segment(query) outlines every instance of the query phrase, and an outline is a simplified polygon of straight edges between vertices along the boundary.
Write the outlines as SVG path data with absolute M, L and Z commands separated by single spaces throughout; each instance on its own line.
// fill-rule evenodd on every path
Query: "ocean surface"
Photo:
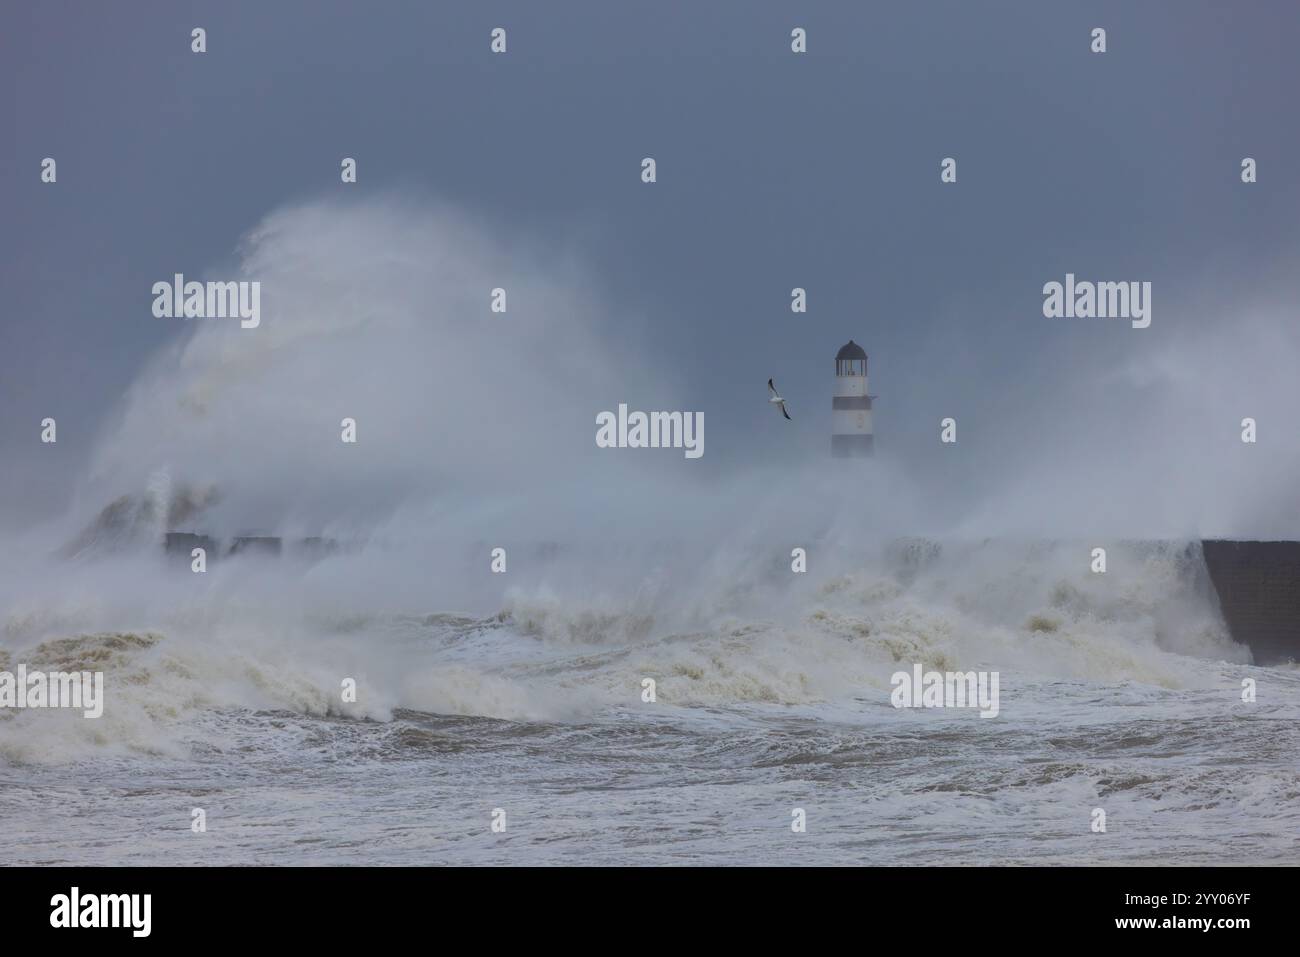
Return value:
M 159 555 L 75 564 L 73 573 L 3 593 L 0 670 L 27 666 L 105 672 L 107 704 L 96 721 L 68 711 L 0 711 L 0 864 L 724 865 L 1300 864 L 1300 669 L 1256 667 L 1226 633 L 1194 542 L 1112 547 L 1107 574 L 1092 573 L 1084 545 L 915 542 L 796 576 L 783 554 L 739 568 L 648 572 L 621 590 L 522 580 L 470 613 L 439 595 L 439 607 L 339 587 L 376 571 L 363 554 L 303 565 L 234 559 L 200 577 L 163 568 Z M 942 671 L 991 670 L 1000 674 L 998 716 L 967 708 L 893 708 L 890 676 L 918 665 Z M 204 810 L 206 831 L 192 830 L 194 808 Z M 1243 680 L 1253 680 L 1256 700 L 1242 701 Z M 356 681 L 356 701 L 344 701 L 344 680 Z M 1105 833 L 1093 831 L 1096 808 L 1105 811 Z M 800 808 L 807 830 L 791 828 Z

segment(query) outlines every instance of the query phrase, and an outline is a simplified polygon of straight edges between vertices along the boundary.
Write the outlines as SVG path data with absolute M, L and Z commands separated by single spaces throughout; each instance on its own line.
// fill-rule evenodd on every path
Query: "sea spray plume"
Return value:
M 265 318 L 257 330 L 200 322 L 159 356 L 128 393 L 116 425 L 103 438 L 81 500 L 97 511 L 123 494 L 138 495 L 161 465 L 177 482 L 215 483 L 223 497 L 203 514 L 219 537 L 254 528 L 290 535 L 421 537 L 463 526 L 451 541 L 512 539 L 572 542 L 588 535 L 637 541 L 685 528 L 684 535 L 722 543 L 751 527 L 787 526 L 795 539 L 828 529 L 847 542 L 858 516 L 890 526 L 891 535 L 1069 537 L 1105 533 L 1129 538 L 1265 532 L 1269 519 L 1300 522 L 1294 495 L 1285 494 L 1296 464 L 1270 439 L 1234 458 L 1223 451 L 1235 434 L 1223 417 L 1235 394 L 1252 395 L 1269 427 L 1295 395 L 1295 378 L 1272 374 L 1300 351 L 1268 310 L 1246 309 L 1232 330 L 1198 323 L 1178 341 L 1155 340 L 1154 353 L 1073 352 L 1032 401 L 1004 403 L 936 467 L 892 453 L 887 442 L 870 470 L 837 471 L 826 459 L 793 461 L 767 467 L 774 483 L 801 492 L 775 500 L 745 475 L 753 470 L 671 462 L 633 451 L 601 456 L 592 439 L 592 414 L 621 400 L 651 397 L 646 407 L 688 407 L 672 377 L 671 357 L 628 335 L 628 310 L 585 292 L 599 287 L 573 257 L 539 252 L 541 242 L 513 240 L 509 244 L 455 210 L 429 203 L 313 203 L 272 213 L 242 244 L 241 273 L 263 280 Z M 1209 489 L 1255 480 L 1270 487 L 1266 502 L 1255 496 L 1213 495 Z M 339 442 L 339 423 L 345 416 L 358 422 L 358 444 Z M 510 312 L 489 311 L 490 290 L 509 288 Z M 734 446 L 744 440 L 718 416 L 719 441 Z M 833 523 L 816 513 L 809 491 L 839 514 Z M 1213 373 L 1220 360 L 1232 374 L 1228 383 Z M 990 409 L 956 410 L 966 422 Z
M 74 536 L 58 549 L 58 556 L 69 559 L 88 558 L 118 553 L 128 548 L 158 548 L 167 531 L 202 519 L 204 512 L 220 498 L 215 487 L 183 483 L 173 484 L 165 470 L 160 470 L 149 477 L 147 489 L 141 494 L 120 496 L 106 506 Z
M 265 321 L 254 331 L 201 322 L 188 328 L 182 342 L 158 355 L 127 395 L 116 423 L 103 437 L 82 500 L 91 503 L 125 490 L 134 497 L 163 465 L 178 488 L 198 480 L 219 491 L 187 514 L 185 527 L 169 514 L 168 529 L 202 531 L 224 539 L 251 527 L 291 535 L 328 535 L 367 541 L 391 557 L 391 576 L 428 600 L 428 574 L 471 587 L 446 589 L 455 599 L 496 590 L 500 583 L 483 584 L 475 549 L 485 543 L 673 540 L 707 557 L 712 550 L 807 539 L 830 527 L 847 537 L 867 523 L 872 534 L 922 528 L 926 511 L 910 501 L 906 481 L 884 461 L 871 476 L 829 472 L 822 462 L 796 462 L 756 474 L 738 471 L 701 477 L 643 457 L 600 456 L 591 438 L 592 412 L 623 396 L 652 395 L 658 405 L 673 405 L 671 368 L 627 338 L 627 309 L 613 310 L 575 292 L 595 285 L 572 260 L 543 255 L 523 242 L 505 248 L 464 217 L 444 207 L 379 203 L 354 205 L 323 203 L 277 211 L 243 242 L 240 274 L 262 278 Z M 487 290 L 509 285 L 511 311 L 497 316 L 487 310 Z M 339 442 L 339 422 L 345 415 L 358 421 L 358 444 Z M 642 572 L 629 565 L 616 569 L 616 592 Z M 774 493 L 783 486 L 811 494 Z
M 525 474 L 532 485 L 574 476 L 592 452 L 591 414 L 626 393 L 666 396 L 662 371 L 622 359 L 610 336 L 626 337 L 637 316 L 603 307 L 585 291 L 597 286 L 571 258 L 519 239 L 506 244 L 448 207 L 382 201 L 363 204 L 316 203 L 270 214 L 242 243 L 239 275 L 263 282 L 263 320 L 257 330 L 195 322 L 180 342 L 159 354 L 128 392 L 116 423 L 99 442 L 89 486 L 100 492 L 99 502 L 142 489 L 152 471 L 166 463 L 177 480 L 216 484 L 225 497 L 209 516 L 229 529 L 299 527 L 314 534 L 329 526 L 368 526 L 406 501 L 472 488 L 485 495 L 515 491 Z M 488 310 L 489 292 L 508 286 L 510 312 L 498 315 Z M 355 419 L 359 438 L 352 448 L 340 442 L 340 421 Z
M 949 527 L 961 537 L 1059 538 L 1087 535 L 1155 539 L 1225 538 L 1286 539 L 1300 538 L 1300 443 L 1291 440 L 1295 411 L 1300 405 L 1300 326 L 1268 290 L 1249 300 L 1226 302 L 1212 289 L 1189 291 L 1166 307 L 1178 334 L 1159 333 L 1146 343 L 1123 337 L 1063 356 L 1047 355 L 997 395 L 966 414 L 966 422 L 978 421 L 982 434 L 978 447 L 964 436 L 953 460 L 955 477 L 977 474 L 985 489 L 975 496 L 949 486 L 943 494 L 966 506 Z M 1259 440 L 1252 445 L 1241 441 L 1242 420 L 1248 416 L 1259 422 Z M 949 482 L 943 475 L 923 478 L 931 487 Z

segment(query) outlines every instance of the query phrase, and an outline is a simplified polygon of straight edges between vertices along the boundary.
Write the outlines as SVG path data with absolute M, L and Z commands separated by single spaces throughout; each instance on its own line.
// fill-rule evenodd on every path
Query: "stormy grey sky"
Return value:
M 671 466 L 701 475 L 826 456 L 833 355 L 850 336 L 870 352 L 877 446 L 937 499 L 990 494 L 1082 449 L 1087 488 L 1174 485 L 1240 451 L 1239 420 L 1258 415 L 1264 444 L 1230 476 L 1239 496 L 1295 481 L 1296 448 L 1300 129 L 1296 119 L 1300 6 L 1290 0 L 1227 2 L 623 3 L 531 0 L 517 3 L 6 3 L 0 13 L 0 63 L 6 148 L 0 152 L 0 527 L 28 524 L 63 512 L 146 363 L 195 332 L 188 323 L 152 317 L 150 286 L 176 272 L 207 278 L 233 260 L 239 240 L 277 210 L 320 201 L 450 204 L 503 248 L 541 249 L 577 264 L 614 363 L 673 381 L 672 403 L 630 382 L 624 393 L 603 378 L 557 431 L 592 441 L 595 412 L 616 407 L 702 409 L 708 422 L 705 459 Z M 1152 282 L 1153 324 L 1043 318 L 1041 286 L 1072 271 L 1082 279 Z M 498 342 L 468 357 L 490 371 L 541 361 L 509 324 L 546 321 L 516 297 L 507 320 L 490 316 L 484 289 L 482 322 L 501 322 Z M 1162 472 L 1160 453 L 1131 471 L 1160 433 L 1189 455 Z M 765 379 L 775 375 L 795 419 L 787 424 L 766 407 Z M 959 446 L 939 446 L 938 421 L 958 418 Z M 1025 494 L 1067 494 L 1051 471 Z M 341 157 L 358 158 L 359 184 L 339 183 Z M 39 421 L 58 419 L 58 446 L 39 444 Z M 489 30 L 508 29 L 509 53 L 489 54 Z M 809 313 L 790 313 L 791 287 L 808 288 Z M 807 28 L 809 53 L 790 53 L 791 27 Z M 658 183 L 639 182 L 641 157 L 657 158 Z M 939 183 L 939 161 L 957 158 L 958 183 Z M 1243 156 L 1259 161 L 1259 183 L 1240 183 Z M 1108 53 L 1089 52 L 1089 30 L 1108 30 Z M 207 29 L 208 53 L 190 53 L 191 27 Z M 41 184 L 39 162 L 57 159 L 58 184 Z

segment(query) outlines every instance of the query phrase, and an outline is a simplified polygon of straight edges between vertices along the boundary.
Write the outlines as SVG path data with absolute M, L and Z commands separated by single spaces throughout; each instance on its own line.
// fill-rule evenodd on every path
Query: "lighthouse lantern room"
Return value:
M 836 457 L 865 457 L 871 455 L 873 450 L 872 397 L 867 391 L 867 353 L 851 339 L 837 354 L 835 362 L 835 377 L 833 399 L 832 455 Z

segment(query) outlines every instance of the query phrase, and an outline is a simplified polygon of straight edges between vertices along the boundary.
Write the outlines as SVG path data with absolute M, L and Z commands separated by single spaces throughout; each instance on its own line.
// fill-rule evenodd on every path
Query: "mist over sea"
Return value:
M 767 369 L 751 369 L 755 417 L 706 406 L 708 451 L 697 463 L 675 450 L 597 449 L 595 414 L 614 407 L 692 409 L 692 388 L 638 352 L 652 326 L 608 301 L 569 253 L 501 242 L 462 214 L 436 205 L 386 202 L 287 206 L 249 234 L 233 271 L 264 283 L 260 328 L 203 319 L 147 366 L 112 415 L 65 514 L 8 533 L 0 560 L 0 668 L 104 671 L 106 704 L 99 720 L 68 711 L 0 711 L 0 864 L 711 863 L 747 864 L 1296 863 L 1300 858 L 1300 670 L 1258 666 L 1227 632 L 1199 550 L 1204 536 L 1294 537 L 1296 451 L 1273 444 L 1234 458 L 1203 427 L 1224 386 L 1202 372 L 1212 363 L 1258 362 L 1251 412 L 1267 423 L 1295 397 L 1293 332 L 1251 340 L 1242 329 L 1272 329 L 1266 307 L 1195 340 L 1165 341 L 1139 364 L 1073 368 L 1043 401 L 999 409 L 999 439 L 974 411 L 958 411 L 959 444 L 919 463 L 892 449 L 885 414 L 876 420 L 881 454 L 866 463 L 829 460 L 829 358 L 822 392 L 787 388 L 792 425 L 765 407 Z M 891 675 L 922 668 L 1000 673 L 1000 710 L 893 708 Z M 279 558 L 215 555 L 201 575 L 162 545 L 177 530 L 227 540 L 248 534 L 327 538 L 334 550 Z M 511 275 L 508 335 L 477 315 L 500 274 Z M 339 442 L 342 419 L 357 421 L 357 444 Z M 1104 574 L 1089 567 L 1095 547 L 1108 550 Z M 794 548 L 807 550 L 807 572 L 791 570 Z M 205 810 L 207 831 L 191 832 L 192 809 Z M 738 459 L 738 434 L 763 452 Z M 807 833 L 791 831 L 793 810 L 805 810 Z M 1106 833 L 1091 830 L 1095 808 L 1106 811 Z

